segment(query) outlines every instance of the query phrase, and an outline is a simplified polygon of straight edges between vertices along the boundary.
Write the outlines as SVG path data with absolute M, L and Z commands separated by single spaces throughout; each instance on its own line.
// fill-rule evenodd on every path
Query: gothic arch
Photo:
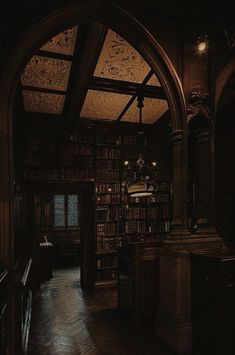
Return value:
M 12 53 L 4 71 L 0 86 L 0 131 L 1 135 L 0 142 L 0 153 L 1 169 L 4 173 L 0 177 L 0 232 L 2 236 L 0 242 L 0 256 L 1 260 L 5 261 L 6 265 L 10 265 L 13 257 L 13 238 L 9 237 L 12 232 L 12 191 L 13 187 L 12 178 L 12 163 L 13 159 L 12 152 L 12 123 L 14 100 L 17 84 L 23 69 L 29 59 L 41 45 L 54 35 L 68 27 L 77 24 L 82 24 L 94 22 L 99 22 L 112 29 L 126 39 L 132 46 L 136 48 L 158 76 L 160 82 L 166 94 L 172 121 L 172 131 L 181 134 L 185 131 L 186 121 L 186 107 L 185 100 L 181 83 L 173 66 L 168 57 L 162 48 L 147 30 L 146 28 L 127 12 L 111 1 L 107 0 L 97 0 L 96 2 L 92 1 L 81 1 L 61 7 L 40 20 L 25 36 L 16 47 Z
M 147 30 L 147 29 L 128 13 L 112 2 L 106 0 L 104 1 L 97 1 L 96 4 L 89 2 L 80 2 L 68 5 L 53 12 L 36 24 L 22 40 L 15 49 L 11 57 L 4 74 L 1 87 L 5 94 L 5 99 L 1 108 L 4 113 L 3 118 L 8 120 L 10 118 L 17 81 L 27 61 L 42 44 L 54 35 L 60 31 L 71 25 L 82 23 L 99 22 L 112 29 L 123 37 L 140 52 L 145 59 L 157 74 L 167 97 L 169 107 L 172 119 L 172 131 L 182 129 L 184 120 L 186 117 L 186 108 L 182 86 L 175 70 L 167 55 L 162 48 Z

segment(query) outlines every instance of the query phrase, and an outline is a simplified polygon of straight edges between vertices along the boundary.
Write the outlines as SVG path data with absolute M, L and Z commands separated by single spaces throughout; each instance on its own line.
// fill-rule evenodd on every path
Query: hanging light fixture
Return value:
M 155 180 L 157 165 L 156 161 L 153 161 L 149 164 L 143 159 L 144 149 L 146 145 L 146 138 L 143 130 L 142 121 L 142 109 L 145 105 L 143 103 L 144 99 L 142 95 L 139 95 L 137 99 L 138 103 L 137 107 L 139 108 L 139 130 L 137 140 L 137 145 L 139 150 L 138 155 L 138 159 L 136 162 L 132 163 L 127 160 L 124 161 L 124 180 L 123 185 L 127 193 L 132 197 L 145 197 L 153 195 L 157 190 L 157 184 Z M 154 173 L 154 178 L 150 176 Z

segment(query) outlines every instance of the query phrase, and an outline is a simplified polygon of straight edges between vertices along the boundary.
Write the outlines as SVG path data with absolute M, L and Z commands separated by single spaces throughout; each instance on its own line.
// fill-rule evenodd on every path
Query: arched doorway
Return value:
M 116 5 L 107 1 L 95 4 L 87 4 L 82 2 L 64 7 L 52 13 L 37 23 L 19 44 L 12 55 L 5 70 L 1 85 L 1 101 L 0 112 L 1 118 L 0 127 L 2 135 L 1 146 L 1 159 L 4 173 L 1 177 L 0 192 L 1 202 L 1 228 L 2 236 L 0 246 L 1 254 L 1 258 L 10 269 L 14 262 L 14 241 L 12 216 L 13 212 L 12 199 L 13 192 L 12 135 L 12 123 L 14 100 L 16 88 L 22 71 L 25 65 L 37 48 L 53 35 L 64 29 L 69 25 L 81 23 L 99 22 L 112 29 L 121 35 L 138 50 L 148 63 L 154 72 L 158 74 L 159 80 L 166 94 L 171 116 L 173 140 L 174 140 L 174 156 L 177 168 L 185 158 L 185 136 L 186 112 L 183 91 L 177 75 L 170 61 L 164 51 L 156 41 L 144 27 L 129 14 Z M 173 209 L 177 223 L 178 230 L 183 222 L 185 210 L 182 206 L 184 203 L 184 197 L 186 193 L 183 185 L 185 170 L 182 170 L 179 174 L 179 170 L 173 181 Z
M 145 28 L 129 14 L 113 3 L 107 2 L 98 2 L 96 6 L 90 4 L 86 4 L 81 2 L 64 7 L 52 13 L 37 24 L 32 29 L 18 45 L 12 55 L 4 72 L 1 84 L 1 102 L 0 111 L 1 117 L 2 147 L 1 151 L 4 152 L 1 160 L 3 165 L 4 175 L 1 182 L 1 191 L 2 201 L 4 201 L 1 220 L 3 221 L 2 229 L 5 241 L 1 246 L 2 255 L 2 259 L 9 265 L 12 256 L 11 254 L 12 244 L 8 237 L 11 235 L 11 223 L 9 219 L 11 212 L 11 208 L 10 197 L 12 193 L 12 120 L 14 100 L 17 83 L 21 73 L 28 60 L 38 47 L 54 34 L 66 27 L 75 23 L 86 23 L 98 21 L 109 27 L 124 37 L 131 44 L 137 49 L 158 76 L 161 84 L 166 94 L 171 116 L 172 124 L 172 133 L 176 132 L 180 134 L 183 140 L 185 121 L 186 113 L 184 96 L 181 84 L 174 68 L 166 54 L 162 48 Z M 182 193 L 174 189 L 174 200 L 177 205 L 183 200 Z

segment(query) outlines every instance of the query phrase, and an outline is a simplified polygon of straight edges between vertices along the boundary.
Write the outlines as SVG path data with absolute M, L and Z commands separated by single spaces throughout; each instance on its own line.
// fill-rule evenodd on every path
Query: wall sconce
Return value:
M 206 35 L 202 35 L 197 38 L 196 47 L 197 45 L 197 51 L 200 53 L 205 53 L 207 51 L 208 47 L 208 36 Z

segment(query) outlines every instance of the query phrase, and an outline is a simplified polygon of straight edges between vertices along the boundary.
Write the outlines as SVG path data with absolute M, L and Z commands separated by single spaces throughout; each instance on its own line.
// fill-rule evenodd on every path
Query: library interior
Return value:
M 2 5 L 0 35 L 0 337 L 0 355 L 235 355 L 235 347 L 235 119 L 235 30 L 234 17 L 235 5 L 228 1 L 142 0 L 47 0 L 21 1 L 10 0 Z

